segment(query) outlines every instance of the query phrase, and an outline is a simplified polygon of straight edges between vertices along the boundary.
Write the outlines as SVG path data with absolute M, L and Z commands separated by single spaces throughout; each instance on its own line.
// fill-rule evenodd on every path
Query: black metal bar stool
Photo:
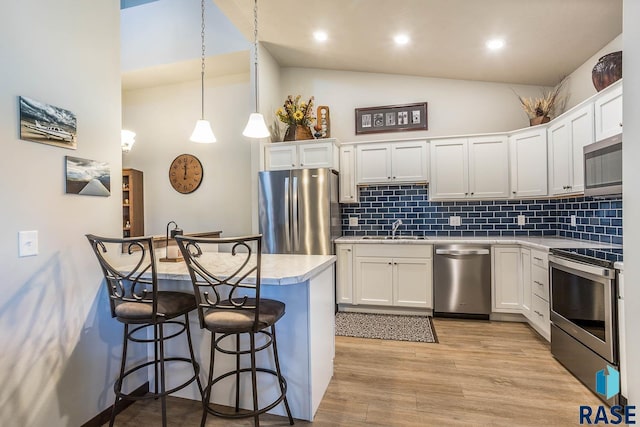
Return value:
M 86 235 L 97 257 L 106 280 L 112 316 L 124 324 L 123 348 L 119 375 L 114 384 L 115 399 L 109 426 L 114 424 L 118 403 L 122 400 L 161 399 L 162 415 L 162 424 L 166 427 L 166 396 L 179 390 L 196 381 L 201 395 L 203 391 L 199 376 L 199 366 L 195 359 L 189 325 L 189 312 L 196 308 L 196 300 L 193 294 L 183 292 L 158 290 L 156 262 L 152 237 L 110 238 Z M 127 376 L 153 365 L 155 390 L 140 396 L 122 392 L 123 384 Z M 184 362 L 192 365 L 194 374 L 183 382 L 168 390 L 165 368 L 166 362 Z M 129 341 L 136 343 L 153 344 L 154 350 L 153 359 L 138 363 L 134 366 L 127 369 L 127 350 Z M 165 357 L 165 342 L 180 335 L 186 332 L 189 357 Z M 148 327 L 153 329 L 152 337 L 147 336 Z M 171 328 L 168 333 L 164 330 L 167 326 Z
M 286 396 L 287 383 L 281 372 L 278 355 L 275 324 L 285 313 L 285 304 L 279 301 L 261 298 L 260 293 L 261 243 L 262 235 L 233 238 L 204 238 L 176 236 L 176 240 L 188 267 L 197 301 L 201 328 L 209 330 L 212 334 L 208 383 L 204 389 L 202 426 L 204 426 L 208 414 L 226 418 L 236 418 L 253 417 L 255 426 L 259 426 L 259 415 L 272 409 L 283 401 L 290 425 L 294 423 Z M 227 410 L 212 405 L 210 401 L 213 386 L 227 377 L 235 377 L 235 408 Z M 260 408 L 258 404 L 257 373 L 274 375 L 279 386 L 278 397 L 272 402 Z M 240 411 L 240 374 L 250 374 L 252 390 L 252 409 Z M 216 352 L 235 356 L 235 368 L 214 378 L 214 362 Z M 269 348 L 273 350 L 275 370 L 256 366 L 256 353 Z M 214 264 L 215 257 L 227 254 L 211 254 L 207 247 L 216 247 L 221 244 L 231 244 L 230 260 L 225 260 L 224 266 Z M 240 368 L 241 355 L 248 355 L 250 359 L 250 367 Z M 248 348 L 242 348 L 240 338 L 241 334 L 248 334 L 249 344 Z M 235 348 L 225 348 L 222 341 L 228 337 L 227 342 L 235 342 Z M 256 345 L 256 336 L 261 336 L 265 340 L 265 344 Z M 221 267 L 232 270 L 210 272 Z

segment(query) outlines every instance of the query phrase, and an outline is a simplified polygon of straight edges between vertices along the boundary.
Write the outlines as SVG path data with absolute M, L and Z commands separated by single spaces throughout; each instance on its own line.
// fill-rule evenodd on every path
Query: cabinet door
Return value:
M 276 146 L 269 146 L 265 147 L 266 170 L 288 170 L 297 167 L 298 163 L 297 154 L 297 147 L 294 145 L 280 145 Z
M 550 341 L 550 312 L 549 303 L 536 295 L 532 296 L 531 322 L 535 329 L 548 341 Z
M 505 313 L 521 313 L 522 297 L 520 281 L 520 249 L 517 247 L 492 247 L 493 275 L 493 311 Z
M 594 129 L 593 104 L 588 104 L 575 112 L 568 118 L 570 129 L 572 173 L 569 191 L 569 193 L 584 193 L 584 161 L 583 146 L 594 142 Z
M 522 313 L 529 319 L 531 319 L 531 310 L 532 288 L 532 282 L 531 271 L 532 267 L 531 262 L 531 250 L 526 248 L 520 248 L 520 265 L 521 273 L 520 277 L 522 289 Z
M 513 197 L 522 197 L 545 196 L 548 194 L 547 184 L 548 182 L 547 159 L 547 136 L 546 129 L 536 129 L 538 130 L 521 132 L 510 136 L 510 149 L 511 159 L 510 163 L 511 171 L 511 189 Z
M 433 308 L 432 297 L 432 260 L 419 258 L 393 258 L 393 301 L 395 306 Z
M 393 291 L 392 287 L 393 273 L 392 258 L 366 257 L 356 257 L 356 272 L 355 276 L 356 284 L 356 300 L 358 304 L 381 305 L 393 305 Z
M 344 146 L 340 148 L 340 203 L 357 203 L 357 190 L 355 172 L 355 146 Z
M 311 143 L 298 145 L 299 167 L 304 168 L 334 168 L 333 155 L 334 145 L 330 142 L 315 142 Z
M 356 161 L 357 181 L 358 184 L 376 183 L 388 183 L 391 179 L 391 161 L 390 148 L 389 144 L 366 144 L 357 147 L 357 157 Z
M 620 84 L 612 89 L 605 90 L 601 96 L 596 99 L 594 104 L 595 126 L 595 140 L 599 141 L 608 137 L 616 135 L 622 132 L 623 109 L 622 94 L 622 86 Z
M 555 123 L 548 128 L 549 166 L 550 170 L 550 178 L 549 176 L 551 191 L 552 195 L 567 194 L 570 181 L 572 164 L 570 154 L 570 140 L 569 127 L 566 120 L 562 120 L 557 123 Z
M 490 136 L 486 137 L 479 137 L 469 138 L 468 143 L 469 167 L 469 196 L 476 198 L 505 198 L 509 197 L 509 170 L 508 139 L 504 136 Z
M 431 160 L 430 199 L 462 199 L 468 196 L 468 171 L 467 138 L 455 138 L 457 139 L 435 140 L 430 141 L 431 149 Z
M 336 244 L 337 266 L 336 277 L 337 303 L 353 304 L 353 245 Z
M 429 178 L 428 174 L 427 145 L 427 141 L 414 141 L 416 142 L 395 143 L 391 145 L 391 154 L 392 180 L 395 182 L 427 182 Z

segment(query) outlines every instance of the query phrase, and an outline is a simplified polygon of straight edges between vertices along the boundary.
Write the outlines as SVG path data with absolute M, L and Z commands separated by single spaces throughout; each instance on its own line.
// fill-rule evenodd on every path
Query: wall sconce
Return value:
M 132 132 L 133 131 L 126 130 L 122 129 L 124 130 L 121 130 L 121 146 L 122 152 L 126 153 L 130 152 L 135 142 L 136 133 Z
M 176 242 L 173 238 L 177 235 L 183 235 L 183 230 L 179 228 L 175 221 L 171 221 L 167 224 L 166 231 L 166 238 L 165 257 L 160 259 L 161 262 L 180 262 L 184 260 L 184 259 L 181 255 Z M 170 227 L 173 223 L 174 227 L 170 231 Z

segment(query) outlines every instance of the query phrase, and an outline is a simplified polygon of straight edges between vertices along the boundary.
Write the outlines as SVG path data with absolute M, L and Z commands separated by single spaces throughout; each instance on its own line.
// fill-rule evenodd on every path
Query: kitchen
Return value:
M 27 58 L 41 66 L 36 72 L 17 59 L 5 70 L 9 84 L 2 90 L 8 100 L 20 94 L 43 98 L 81 113 L 80 129 L 84 142 L 77 155 L 109 161 L 115 171 L 138 155 L 145 161 L 134 166 L 145 171 L 145 183 L 164 183 L 147 187 L 147 229 L 161 235 L 168 220 L 176 219 L 186 231 L 203 231 L 220 224 L 226 236 L 237 234 L 257 226 L 257 217 L 237 212 L 253 212 L 249 200 L 257 200 L 257 183 L 253 183 L 247 159 L 258 149 L 237 139 L 236 129 L 242 129 L 252 101 L 248 79 L 235 73 L 207 80 L 207 99 L 224 99 L 226 105 L 206 104 L 219 142 L 213 156 L 211 147 L 188 148 L 176 142 L 185 140 L 183 129 L 189 132 L 199 111 L 199 83 L 194 81 L 124 92 L 122 127 L 136 126 L 138 141 L 132 152 L 120 161 L 119 147 L 111 147 L 109 141 L 120 138 L 120 57 L 117 26 L 120 11 L 106 5 L 74 7 L 75 24 L 102 18 L 117 28 L 99 25 L 76 30 L 102 48 L 99 56 L 64 31 L 50 35 L 48 17 L 63 13 L 39 2 L 10 6 L 5 18 L 29 16 L 34 32 L 74 49 L 70 56 L 61 51 L 27 54 L 40 37 L 26 38 L 8 50 L 9 58 Z M 81 423 L 89 417 L 69 410 L 68 400 L 73 395 L 95 409 L 91 413 L 108 406 L 108 396 L 98 397 L 102 392 L 101 381 L 95 379 L 87 397 L 82 397 L 69 365 L 95 355 L 95 366 L 107 366 L 107 357 L 88 350 L 93 344 L 103 348 L 103 339 L 96 334 L 111 321 L 96 303 L 97 271 L 81 235 L 88 231 L 110 235 L 120 228 L 118 197 L 98 201 L 64 196 L 60 190 L 60 150 L 19 141 L 15 134 L 15 106 L 9 102 L 4 104 L 4 140 L 9 141 L 12 156 L 4 156 L 5 206 L 21 206 L 6 215 L 7 232 L 2 247 L 9 283 L 3 302 L 4 312 L 27 317 L 31 322 L 11 321 L 3 314 L 3 335 L 12 330 L 12 346 L 30 349 L 29 354 L 52 351 L 48 366 L 56 366 L 52 375 L 31 376 L 28 372 L 50 372 L 39 360 L 12 349 L 8 354 L 8 363 L 20 376 L 6 387 L 15 398 L 4 397 L 12 414 L 22 416 L 25 424 L 56 413 Z M 356 74 L 327 70 L 277 69 L 272 58 L 262 55 L 261 73 L 277 73 L 289 86 L 270 85 L 270 77 L 261 78 L 261 87 L 274 92 L 271 97 L 262 94 L 261 100 L 279 104 L 288 92 L 318 95 L 322 93 L 345 94 L 330 101 L 333 133 L 343 142 L 353 141 L 353 108 L 360 105 L 381 105 L 373 92 L 385 91 L 384 99 L 393 104 L 391 91 L 410 93 L 419 87 L 430 107 L 432 130 L 428 137 L 510 131 L 527 125 L 508 85 L 425 81 L 416 77 L 393 77 L 388 75 Z M 171 191 L 166 182 L 166 169 L 172 159 L 183 152 L 192 153 L 204 161 L 206 179 L 219 184 L 200 188 L 185 206 L 185 198 Z M 637 41 L 632 22 L 639 14 L 633 1 L 625 1 L 624 30 L 618 49 L 625 45 L 625 116 L 636 111 Z M 41 256 L 16 260 L 16 231 L 39 229 Z M 41 315 L 28 306 L 30 300 L 50 297 L 62 311 L 52 311 L 49 326 L 34 336 L 31 328 Z M 481 100 L 499 98 L 494 102 L 504 107 L 489 114 L 472 114 L 460 110 L 462 92 Z M 625 147 L 625 182 L 637 182 L 633 159 L 639 157 L 633 144 Z M 636 259 L 632 244 L 638 227 L 631 221 L 625 221 L 625 259 Z M 8 185 L 30 168 L 14 159 L 31 159 L 39 173 L 25 177 L 19 189 Z M 623 211 L 636 212 L 634 188 L 625 188 Z M 24 22 L 2 22 L 7 35 L 17 34 Z M 35 399 L 37 410 L 26 416 L 21 397 Z M 625 120 L 625 140 L 634 139 L 636 127 L 632 120 Z M 76 88 L 79 93 L 70 98 L 61 97 L 63 88 Z M 150 111 L 146 110 L 144 99 L 155 98 L 160 103 Z M 626 298 L 639 302 L 637 290 L 629 287 Z M 456 110 L 465 120 L 441 115 L 446 111 Z M 638 348 L 630 342 L 630 360 L 637 360 Z M 347 100 L 358 87 L 358 105 Z M 627 277 L 636 277 L 633 265 L 626 265 Z M 225 117 L 226 125 L 216 125 L 214 117 Z M 85 94 L 104 101 L 98 107 Z M 248 196 L 238 201 L 236 187 Z M 66 329 L 69 334 L 61 339 L 56 331 Z M 630 376 L 638 378 L 636 367 L 630 366 Z M 637 390 L 638 382 L 630 381 L 630 391 Z M 632 323 L 638 314 L 630 311 L 628 317 Z M 536 95 L 537 87 L 521 94 Z M 111 332 L 112 341 L 119 342 L 116 331 Z M 76 55 L 87 58 L 79 65 Z M 273 107 L 264 105 L 265 115 Z M 479 106 L 472 109 L 477 113 L 484 110 Z M 56 343 L 54 351 L 45 344 Z M 27 386 L 21 387 L 13 382 L 18 380 Z M 225 111 L 243 111 L 234 115 Z M 381 91 L 366 90 L 374 86 Z

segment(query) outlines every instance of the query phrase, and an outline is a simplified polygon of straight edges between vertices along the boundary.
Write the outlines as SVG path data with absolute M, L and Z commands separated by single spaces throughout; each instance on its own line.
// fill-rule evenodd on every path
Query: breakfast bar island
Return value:
M 286 313 L 276 324 L 278 339 L 278 350 L 282 371 L 288 385 L 287 398 L 294 418 L 312 421 L 333 374 L 333 364 L 335 349 L 334 337 L 335 285 L 335 255 L 302 255 L 262 254 L 261 297 L 283 301 L 286 306 Z M 157 262 L 159 289 L 193 292 L 190 276 L 184 262 L 171 263 Z M 190 324 L 196 358 L 200 364 L 200 378 L 205 381 L 209 367 L 210 333 L 200 330 L 197 312 L 190 313 Z M 226 277 L 234 272 L 239 260 L 228 252 L 205 252 L 198 261 L 220 277 Z M 235 401 L 235 383 L 231 378 L 214 386 L 211 402 L 232 407 Z M 275 399 L 279 392 L 277 382 L 271 378 L 263 378 L 259 376 L 260 406 Z M 235 363 L 235 357 L 217 354 L 215 362 L 216 373 L 229 370 Z M 241 381 L 241 407 L 248 408 L 252 405 L 249 377 Z M 168 354 L 185 355 L 186 347 L 184 340 L 177 339 L 167 342 Z M 270 350 L 257 353 L 258 366 L 273 368 L 273 354 Z M 168 379 L 188 377 L 190 369 L 168 365 Z M 201 400 L 197 388 L 195 383 L 175 394 L 180 397 Z M 286 415 L 281 403 L 269 412 L 278 415 Z M 242 366 L 248 365 L 249 360 L 242 360 Z M 249 276 L 246 280 L 250 282 L 256 278 Z

